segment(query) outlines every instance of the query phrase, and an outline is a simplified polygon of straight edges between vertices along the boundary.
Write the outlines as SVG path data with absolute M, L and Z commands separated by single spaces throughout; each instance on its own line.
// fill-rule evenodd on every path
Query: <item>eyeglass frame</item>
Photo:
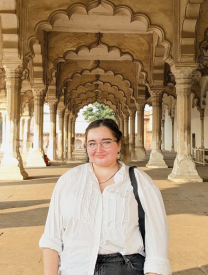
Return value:
M 107 140 L 103 140 L 100 142 L 92 142 L 95 143 L 96 147 L 97 148 L 93 149 L 89 148 L 88 143 L 85 143 L 87 148 L 91 151 L 95 151 L 98 147 L 98 145 L 99 143 L 102 147 L 102 148 L 107 149 L 111 148 L 112 142 L 114 142 L 118 143 L 119 141 L 118 140 L 106 139 Z M 107 142 L 106 141 L 110 142 L 110 146 L 107 148 L 103 147 L 103 146 L 103 142 Z

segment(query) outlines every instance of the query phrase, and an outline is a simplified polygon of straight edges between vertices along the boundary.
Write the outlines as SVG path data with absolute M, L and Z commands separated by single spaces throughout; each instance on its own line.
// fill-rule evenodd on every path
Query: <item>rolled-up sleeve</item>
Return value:
M 141 171 L 140 173 L 136 173 L 138 188 L 139 195 L 145 214 L 145 248 L 146 258 L 144 266 L 144 273 L 156 273 L 164 275 L 171 275 L 171 270 L 170 263 L 168 258 L 169 240 L 169 231 L 164 204 L 161 194 L 158 188 L 152 180 L 148 175 Z
M 54 189 L 51 199 L 49 207 L 49 209 L 46 221 L 45 228 L 44 232 L 39 241 L 39 247 L 44 248 L 49 248 L 55 250 L 60 254 L 62 250 L 62 244 L 63 226 L 61 213 L 60 208 L 61 200 L 60 195 L 61 197 L 61 190 L 63 185 L 61 181 L 61 179 L 60 178 Z

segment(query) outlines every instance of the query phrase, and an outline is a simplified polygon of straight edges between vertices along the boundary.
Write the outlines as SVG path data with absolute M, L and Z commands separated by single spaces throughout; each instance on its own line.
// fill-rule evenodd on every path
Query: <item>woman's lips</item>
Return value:
M 96 155 L 97 158 L 104 158 L 106 156 L 104 155 Z

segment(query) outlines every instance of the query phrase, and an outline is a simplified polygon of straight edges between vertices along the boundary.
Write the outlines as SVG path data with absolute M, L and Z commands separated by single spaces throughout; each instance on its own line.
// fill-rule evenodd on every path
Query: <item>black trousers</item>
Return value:
M 123 255 L 119 253 L 114 253 L 116 254 L 98 255 L 94 275 L 144 275 L 143 269 L 144 265 L 145 257 L 139 254 Z

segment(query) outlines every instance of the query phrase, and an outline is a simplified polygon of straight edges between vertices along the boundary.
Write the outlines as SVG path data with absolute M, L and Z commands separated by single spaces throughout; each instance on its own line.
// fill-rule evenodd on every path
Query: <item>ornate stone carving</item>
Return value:
M 177 81 L 186 79 L 190 79 L 191 81 L 193 74 L 193 70 L 196 68 L 191 66 L 184 67 L 172 66 L 171 68 L 171 72 L 172 71 L 174 75 L 176 80 L 176 84 L 178 84 Z
M 22 72 L 22 76 L 21 79 L 24 80 L 28 80 L 29 82 L 29 71 L 30 70 L 26 69 Z
M 45 94 L 45 89 L 41 88 L 32 88 L 33 96 L 36 97 L 43 97 Z

